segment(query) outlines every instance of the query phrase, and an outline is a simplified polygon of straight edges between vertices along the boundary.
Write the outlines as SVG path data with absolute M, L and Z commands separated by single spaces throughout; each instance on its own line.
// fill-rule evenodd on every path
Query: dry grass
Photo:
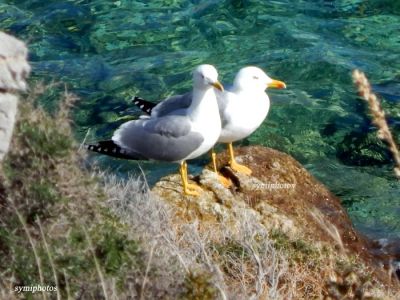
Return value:
M 268 299 L 281 299 L 286 298 L 286 291 L 281 285 L 281 278 L 288 270 L 285 256 L 274 248 L 265 228 L 250 215 L 237 211 L 237 223 L 229 226 L 223 223 L 215 224 L 211 227 L 207 228 L 197 220 L 189 222 L 184 222 L 177 220 L 173 210 L 167 205 L 147 191 L 146 183 L 139 179 L 131 179 L 126 182 L 120 182 L 114 177 L 110 177 L 105 186 L 110 199 L 108 204 L 120 218 L 129 225 L 131 236 L 136 236 L 147 249 L 154 249 L 148 259 L 151 263 L 150 271 L 143 276 L 143 280 L 148 277 L 155 276 L 147 282 L 146 298 L 150 299 L 158 296 L 161 290 L 168 291 L 169 296 L 174 298 L 178 295 L 188 299 L 199 297 L 193 287 L 196 286 L 199 292 L 206 290 L 210 298 L 231 299 L 258 299 L 263 295 L 268 295 Z
M 400 179 L 400 154 L 385 118 L 385 113 L 382 108 L 380 102 L 378 98 L 373 92 L 370 84 L 365 74 L 358 70 L 353 70 L 353 82 L 357 85 L 359 93 L 368 104 L 370 112 L 372 116 L 372 120 L 374 124 L 378 127 L 378 138 L 387 143 L 392 155 L 395 162 L 395 166 L 394 170 L 397 177 Z
M 235 222 L 231 220 L 208 224 L 197 219 L 189 220 L 180 218 L 173 207 L 150 193 L 143 178 L 132 178 L 124 182 L 120 181 L 114 176 L 107 177 L 105 185 L 109 197 L 108 206 L 129 227 L 129 236 L 139 240 L 146 250 L 146 272 L 137 278 L 143 288 L 140 296 L 147 299 L 161 298 L 200 299 L 315 299 L 329 296 L 333 299 L 374 296 L 391 299 L 395 292 L 388 291 L 371 277 L 371 273 L 358 258 L 337 250 L 341 249 L 341 238 L 336 239 L 338 244 L 331 247 L 306 240 L 300 235 L 296 238 L 290 238 L 281 232 L 269 232 L 249 210 L 232 207 Z M 335 230 L 329 227 L 328 234 L 336 235 Z

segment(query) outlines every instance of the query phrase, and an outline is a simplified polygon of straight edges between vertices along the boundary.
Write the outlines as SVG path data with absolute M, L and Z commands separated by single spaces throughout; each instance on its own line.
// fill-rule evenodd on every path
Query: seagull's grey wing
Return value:
M 202 135 L 196 132 L 191 132 L 191 124 L 188 118 L 185 116 L 172 115 L 159 118 L 152 118 L 144 120 L 138 120 L 130 121 L 122 125 L 113 135 L 112 140 L 121 147 L 128 149 L 149 159 L 174 162 L 179 161 L 185 158 L 200 146 L 204 139 Z
M 192 92 L 191 92 L 181 95 L 176 95 L 166 99 L 162 101 L 153 108 L 151 113 L 152 117 L 162 117 L 175 112 L 175 111 L 185 109 L 189 107 L 192 101 Z
M 219 110 L 221 120 L 221 124 L 222 128 L 229 122 L 227 114 L 225 113 L 225 109 L 226 111 L 230 99 L 229 98 L 230 94 L 232 94 L 232 93 L 226 90 L 223 92 L 221 92 L 217 93 L 217 99 Z

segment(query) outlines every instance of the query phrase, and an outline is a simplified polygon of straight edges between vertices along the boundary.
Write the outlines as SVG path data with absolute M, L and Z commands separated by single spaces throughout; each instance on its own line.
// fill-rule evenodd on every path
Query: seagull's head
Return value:
M 279 88 L 277 89 L 287 88 L 284 82 L 270 78 L 264 71 L 257 67 L 252 66 L 248 66 L 241 69 L 237 74 L 234 81 L 234 88 L 238 90 L 252 90 L 263 91 L 268 88 Z
M 198 66 L 193 72 L 193 81 L 194 87 L 201 89 L 207 89 L 211 86 L 221 91 L 225 90 L 224 89 L 222 85 L 218 80 L 218 73 L 215 67 L 211 65 L 205 64 Z

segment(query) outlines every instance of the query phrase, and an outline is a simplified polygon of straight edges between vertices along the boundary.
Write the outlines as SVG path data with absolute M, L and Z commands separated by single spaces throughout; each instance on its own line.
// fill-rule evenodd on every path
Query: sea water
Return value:
M 357 95 L 351 79 L 351 71 L 356 68 L 366 72 L 380 96 L 395 138 L 400 142 L 400 2 L 388 0 L 365 1 L 359 0 L 267 1 L 233 0 L 229 1 L 171 0 L 144 1 L 76 0 L 65 1 L 13 0 L 0 2 L 0 28 L 26 41 L 30 50 L 30 59 L 33 70 L 30 83 L 41 81 L 54 84 L 39 101 L 50 111 L 56 107 L 62 93 L 66 88 L 79 96 L 80 100 L 73 112 L 76 136 L 81 141 L 89 130 L 89 140 L 109 139 L 114 129 L 126 120 L 139 117 L 140 112 L 130 101 L 135 94 L 154 101 L 191 89 L 191 72 L 195 66 L 204 63 L 214 64 L 218 69 L 222 83 L 230 84 L 236 72 L 243 66 L 254 65 L 261 67 L 272 77 L 287 83 L 287 90 L 268 90 L 272 102 L 269 117 L 254 134 L 242 142 L 242 145 L 262 144 L 283 151 L 293 156 L 337 195 L 341 198 L 357 228 L 372 238 L 400 239 L 400 183 L 393 176 L 393 161 L 385 145 L 376 138 L 376 129 L 371 123 L 366 105 Z M 120 161 L 106 157 L 93 156 L 101 165 L 123 177 L 144 171 L 150 183 L 177 169 L 174 164 Z M 209 158 L 205 157 L 191 163 L 191 172 L 198 172 Z

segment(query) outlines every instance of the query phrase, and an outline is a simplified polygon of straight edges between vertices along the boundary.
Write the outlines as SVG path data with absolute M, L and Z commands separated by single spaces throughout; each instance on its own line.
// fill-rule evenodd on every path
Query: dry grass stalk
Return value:
M 64 268 L 63 273 L 65 280 L 65 284 L 66 288 L 64 289 L 66 289 L 67 299 L 72 299 L 71 293 L 70 290 L 69 282 L 67 273 L 66 272 Z
M 154 251 L 155 248 L 157 244 L 157 242 L 154 242 L 151 248 L 149 257 L 145 272 L 145 274 L 142 283 L 141 287 L 140 300 L 143 300 L 144 298 L 144 292 L 146 283 L 148 280 L 148 274 L 150 270 L 150 267 Z
M 359 93 L 364 99 L 364 100 L 368 102 L 369 108 L 373 118 L 372 120 L 374 124 L 378 127 L 378 137 L 387 143 L 392 154 L 395 162 L 395 166 L 394 171 L 397 177 L 400 179 L 400 154 L 385 118 L 385 113 L 382 108 L 380 102 L 378 98 L 373 92 L 370 84 L 367 78 L 364 73 L 358 70 L 353 70 L 353 82 L 357 85 Z
M 61 298 L 59 281 L 58 280 L 56 269 L 51 253 L 50 248 L 46 240 L 42 225 L 40 219 L 38 217 L 36 221 L 39 227 L 41 235 L 41 237 L 45 246 L 45 247 L 49 260 L 53 274 L 55 282 L 57 289 L 57 300 L 60 300 Z
M 331 223 L 325 219 L 324 218 L 322 214 L 322 212 L 315 208 L 310 212 L 310 214 L 314 219 L 325 231 L 340 248 L 340 249 L 344 254 L 345 252 L 345 248 L 340 234 L 336 226 Z
M 107 291 L 107 287 L 103 273 L 99 262 L 96 256 L 95 250 L 90 236 L 86 229 L 85 228 L 83 224 L 82 226 L 82 230 L 84 231 L 89 248 L 93 258 L 98 275 L 103 291 L 104 299 L 107 300 L 109 299 Z
M 15 212 L 27 236 L 32 248 L 37 266 L 39 275 L 40 281 L 41 286 L 44 286 L 44 279 L 41 261 L 40 257 L 37 250 L 35 246 L 34 239 L 30 233 L 30 232 L 26 223 L 23 216 L 21 214 L 18 209 L 15 205 L 14 202 L 12 202 Z M 47 296 L 45 292 L 43 290 L 42 292 L 42 296 L 44 300 L 46 300 Z

